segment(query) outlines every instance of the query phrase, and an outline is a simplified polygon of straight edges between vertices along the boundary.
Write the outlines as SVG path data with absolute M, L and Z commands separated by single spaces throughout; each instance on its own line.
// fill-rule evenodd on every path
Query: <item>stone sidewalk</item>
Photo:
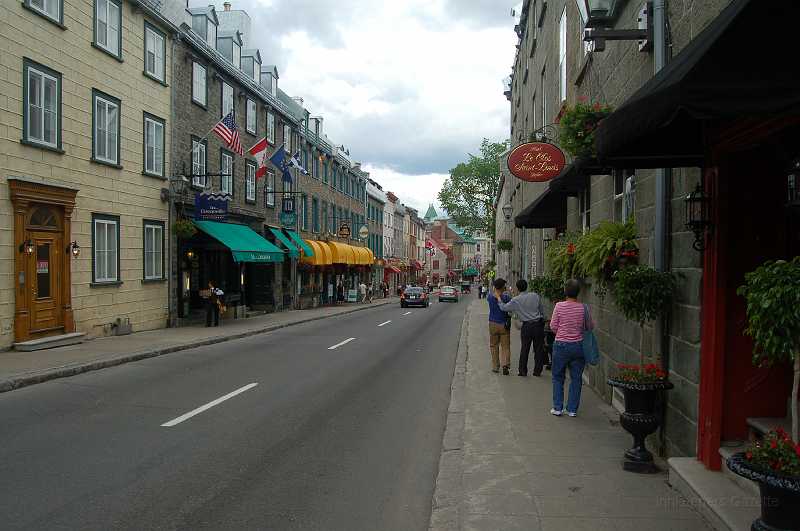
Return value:
M 227 320 L 219 327 L 194 326 L 147 331 L 121 336 L 92 339 L 80 344 L 30 352 L 0 351 L 0 393 L 53 379 L 64 377 L 201 346 L 213 344 L 268 332 L 289 326 L 350 313 L 399 302 L 396 296 L 366 304 L 355 304 L 273 313 L 245 319 Z
M 463 326 L 429 529 L 434 530 L 619 531 L 689 531 L 710 529 L 705 522 L 667 482 L 666 466 L 662 463 L 663 472 L 655 475 L 639 475 L 621 471 L 621 456 L 632 440 L 618 424 L 618 414 L 585 385 L 577 418 L 555 417 L 549 413 L 552 397 L 550 373 L 546 371 L 541 378 L 516 376 L 519 349 L 519 332 L 512 329 L 512 375 L 491 373 L 488 346 L 488 308 L 485 301 L 477 300 L 471 304 Z

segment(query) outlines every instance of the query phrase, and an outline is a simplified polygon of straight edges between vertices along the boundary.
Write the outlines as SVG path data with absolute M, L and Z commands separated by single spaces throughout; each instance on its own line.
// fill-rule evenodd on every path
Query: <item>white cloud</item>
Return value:
M 470 152 L 476 153 L 483 137 L 500 141 L 509 135 L 509 105 L 503 94 L 502 79 L 509 74 L 516 41 L 510 10 L 520 0 L 292 0 L 244 0 L 233 7 L 247 10 L 257 31 L 253 38 L 267 63 L 276 63 L 280 69 L 280 87 L 291 95 L 303 97 L 313 115 L 323 115 L 325 132 L 335 143 L 347 145 L 354 159 L 373 169 L 373 178 L 412 206 L 425 206 L 434 199 L 445 174 Z

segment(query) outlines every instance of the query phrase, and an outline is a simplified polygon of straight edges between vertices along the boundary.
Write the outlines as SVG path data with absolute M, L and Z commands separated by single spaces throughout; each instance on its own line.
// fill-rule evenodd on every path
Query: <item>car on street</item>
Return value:
M 411 306 L 415 306 L 428 307 L 430 302 L 428 295 L 425 290 L 421 287 L 412 286 L 405 289 L 401 296 L 401 307 L 404 308 Z
M 438 298 L 439 302 L 449 301 L 454 302 L 459 302 L 459 292 L 455 287 L 451 286 L 443 286 L 439 292 Z

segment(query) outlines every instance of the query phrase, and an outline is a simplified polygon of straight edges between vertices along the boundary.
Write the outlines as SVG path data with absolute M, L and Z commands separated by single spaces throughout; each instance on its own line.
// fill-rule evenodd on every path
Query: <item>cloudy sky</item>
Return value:
M 510 73 L 515 50 L 514 20 L 509 13 L 518 0 L 231 0 L 233 10 L 242 9 L 250 14 L 255 41 L 265 63 L 278 65 L 281 88 L 292 96 L 302 97 L 313 115 L 323 115 L 325 131 L 337 145 L 343 143 L 378 183 L 397 194 L 406 203 L 424 211 L 436 195 L 450 168 L 476 151 L 483 137 L 501 141 L 508 136 L 509 106 L 503 94 L 502 79 Z

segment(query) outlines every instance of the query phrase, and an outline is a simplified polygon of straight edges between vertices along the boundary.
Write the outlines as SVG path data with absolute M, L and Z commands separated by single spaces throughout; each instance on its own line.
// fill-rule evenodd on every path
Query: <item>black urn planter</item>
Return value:
M 667 381 L 648 383 L 631 382 L 610 378 L 606 381 L 610 386 L 622 389 L 625 403 L 625 411 L 619 415 L 622 427 L 633 436 L 633 447 L 625 451 L 623 465 L 623 470 L 640 473 L 657 473 L 659 469 L 655 466 L 652 453 L 647 450 L 645 443 L 646 437 L 656 431 L 660 424 L 660 419 L 655 410 L 658 396 L 661 391 L 672 389 L 674 385 Z
M 729 470 L 741 476 L 754 481 L 759 484 L 761 503 L 761 517 L 753 522 L 750 531 L 795 531 L 800 529 L 800 476 L 789 476 L 764 470 L 755 466 L 746 459 L 744 451 L 730 456 L 726 462 Z

